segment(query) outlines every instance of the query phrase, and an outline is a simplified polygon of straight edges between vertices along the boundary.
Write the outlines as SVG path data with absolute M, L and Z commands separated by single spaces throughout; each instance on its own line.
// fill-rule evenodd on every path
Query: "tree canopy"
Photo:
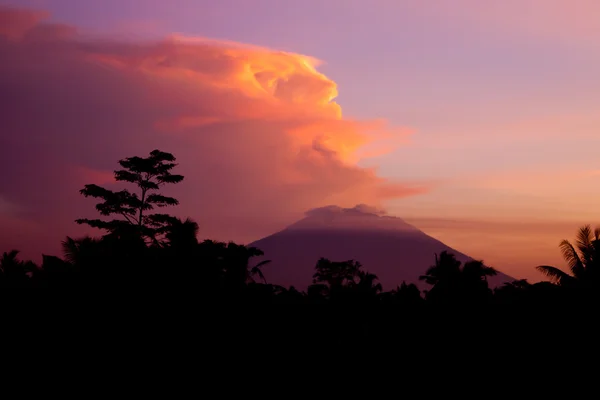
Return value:
M 111 220 L 81 218 L 75 221 L 79 224 L 86 224 L 93 227 L 105 230 L 114 235 L 120 235 L 135 234 L 156 242 L 158 236 L 167 232 L 169 225 L 175 221 L 174 217 L 164 213 L 153 213 L 153 209 L 179 205 L 178 199 L 164 195 L 158 192 L 163 185 L 180 183 L 185 177 L 170 172 L 177 166 L 176 159 L 172 154 L 158 150 L 154 150 L 145 158 L 136 156 L 123 159 L 118 162 L 122 168 L 114 171 L 115 182 L 124 182 L 135 185 L 137 192 L 131 192 L 126 189 L 115 191 L 104 188 L 95 184 L 87 184 L 79 192 L 84 196 L 102 200 L 95 207 L 101 216 L 118 217 Z

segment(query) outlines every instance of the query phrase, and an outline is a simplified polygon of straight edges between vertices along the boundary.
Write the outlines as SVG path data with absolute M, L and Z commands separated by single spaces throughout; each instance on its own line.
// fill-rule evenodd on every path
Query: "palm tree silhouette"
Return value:
M 567 240 L 563 240 L 559 245 L 561 252 L 570 269 L 570 274 L 556 267 L 544 265 L 535 268 L 548 277 L 555 283 L 562 285 L 581 283 L 598 283 L 598 277 L 600 266 L 600 227 L 592 231 L 591 225 L 585 225 L 578 230 L 575 245 Z
M 497 271 L 493 268 L 484 265 L 482 261 L 478 260 L 474 260 L 465 263 L 462 269 L 462 278 L 470 282 L 476 282 L 487 281 L 487 277 L 493 276 L 497 275 Z
M 382 290 L 382 285 L 379 283 L 375 283 L 378 279 L 377 275 L 370 273 L 366 271 L 359 271 L 357 275 L 358 275 L 359 281 L 351 286 L 363 293 L 375 295 L 379 294 Z
M 95 261 L 98 254 L 98 247 L 101 242 L 97 239 L 87 236 L 79 239 L 75 239 L 68 237 L 63 241 L 61 242 L 64 259 L 73 266 L 80 267 L 84 265 L 89 261 Z
M 457 300 L 461 302 L 477 299 L 477 301 L 488 299 L 492 294 L 488 286 L 487 277 L 496 275 L 497 271 L 491 267 L 485 266 L 482 261 L 474 260 L 467 262 L 461 267 L 461 263 L 453 254 L 443 251 L 435 259 L 435 264 L 428 269 L 425 274 L 418 278 L 425 281 L 434 287 L 426 293 L 426 298 L 434 300 Z
M 219 266 L 220 273 L 222 274 L 226 286 L 231 287 L 243 287 L 249 283 L 254 283 L 256 276 L 266 283 L 266 280 L 261 268 L 272 261 L 268 260 L 263 260 L 251 266 L 250 262 L 251 258 L 263 256 L 264 254 L 261 250 L 255 247 L 249 247 L 231 242 L 226 244 L 218 242 L 206 241 L 201 246 L 208 249 L 208 253 L 212 255 L 213 263 Z
M 421 293 L 418 287 L 414 283 L 408 284 L 403 280 L 402 284 L 395 289 L 389 292 L 388 298 L 401 304 L 415 305 L 420 303 L 425 300 L 421 297 Z
M 259 277 L 265 284 L 267 283 L 266 279 L 262 271 L 262 266 L 269 264 L 272 260 L 265 260 L 261 261 L 254 265 L 255 266 L 250 267 L 250 259 L 254 257 L 258 257 L 264 255 L 263 251 L 255 247 L 237 246 L 241 248 L 243 253 L 245 253 L 243 257 L 244 262 L 247 273 L 246 282 L 255 282 L 255 277 Z
M 30 276 L 38 268 L 32 261 L 22 261 L 17 258 L 19 253 L 19 250 L 12 250 L 9 252 L 4 252 L 0 260 L 0 286 L 5 287 L 23 287 L 30 283 Z
M 460 271 L 461 262 L 457 260 L 454 254 L 449 253 L 446 251 L 442 251 L 439 255 L 435 254 L 435 264 L 427 269 L 425 275 L 420 276 L 419 279 L 423 280 L 427 283 L 435 286 L 438 283 L 456 281 L 460 278 L 461 269 Z
M 9 270 L 14 268 L 21 262 L 17 259 L 18 253 L 19 255 L 19 250 L 14 250 L 14 249 L 9 252 L 4 252 L 1 258 L 0 259 L 0 268 L 4 274 L 7 270 Z
M 267 281 L 261 269 L 264 265 L 268 264 L 272 261 L 270 260 L 264 260 L 251 267 L 249 273 L 250 277 L 254 282 L 254 277 L 257 276 L 262 280 L 264 284 L 267 284 Z
M 176 218 L 171 221 L 165 236 L 167 242 L 171 247 L 179 249 L 184 248 L 194 248 L 198 243 L 197 237 L 199 230 L 199 224 L 189 217 L 182 221 L 180 218 Z

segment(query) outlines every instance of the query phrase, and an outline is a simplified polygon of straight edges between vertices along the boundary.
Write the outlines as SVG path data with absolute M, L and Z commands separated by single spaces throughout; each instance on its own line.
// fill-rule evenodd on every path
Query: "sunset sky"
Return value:
M 442 241 L 517 278 L 541 279 L 532 267 L 543 263 L 564 267 L 557 244 L 564 238 L 571 239 L 582 223 L 600 224 L 600 3 L 596 0 L 300 0 L 102 0 L 0 0 L 0 13 L 0 91 L 2 128 L 0 135 L 0 245 L 20 247 L 29 256 L 34 251 L 55 251 L 59 238 L 84 233 L 72 220 L 93 215 L 93 204 L 76 193 L 86 183 L 111 184 L 111 173 L 120 157 L 145 154 L 157 147 L 176 154 L 186 180 L 170 192 L 182 202 L 177 213 L 198 220 L 202 236 L 250 242 L 296 221 L 306 210 L 330 204 L 345 206 L 366 203 L 403 218 Z

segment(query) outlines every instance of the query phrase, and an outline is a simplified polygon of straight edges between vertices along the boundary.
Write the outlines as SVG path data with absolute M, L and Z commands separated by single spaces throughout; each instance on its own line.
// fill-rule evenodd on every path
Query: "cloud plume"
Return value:
M 421 193 L 425 188 L 390 182 L 378 176 L 376 170 L 357 166 L 360 157 L 393 149 L 408 133 L 405 129 L 388 128 L 383 121 L 356 121 L 342 117 L 341 108 L 334 100 L 337 95 L 336 83 L 317 71 L 318 61 L 306 56 L 235 43 L 175 36 L 152 42 L 140 42 L 93 39 L 68 26 L 44 23 L 45 13 L 0 8 L 0 21 L 12 21 L 0 28 L 0 95 L 3 130 L 0 136 L 0 195 L 7 203 L 20 205 L 18 218 L 44 224 L 59 236 L 74 232 L 73 218 L 94 216 L 92 204 L 77 194 L 83 183 L 114 184 L 109 177 L 118 159 L 133 155 L 144 155 L 156 148 L 174 153 L 180 162 L 179 172 L 187 178 L 168 192 L 182 201 L 177 213 L 198 219 L 203 234 L 221 239 L 250 240 L 288 222 L 310 208 L 333 204 L 347 207 L 362 203 L 380 206 L 384 200 Z

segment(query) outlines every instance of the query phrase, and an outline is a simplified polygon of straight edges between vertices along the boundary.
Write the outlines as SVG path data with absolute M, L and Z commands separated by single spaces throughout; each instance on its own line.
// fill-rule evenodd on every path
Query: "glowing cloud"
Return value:
M 76 193 L 83 183 L 112 184 L 108 173 L 115 168 L 117 159 L 132 155 L 143 155 L 155 148 L 175 153 L 186 180 L 170 192 L 181 200 L 178 214 L 192 216 L 200 222 L 202 234 L 221 239 L 250 240 L 284 225 L 308 209 L 330 204 L 349 207 L 362 202 L 380 207 L 382 200 L 421 193 L 425 188 L 397 184 L 378 177 L 375 170 L 356 166 L 361 157 L 391 150 L 407 135 L 405 129 L 388 129 L 382 121 L 355 121 L 343 118 L 340 106 L 334 100 L 337 95 L 337 84 L 316 70 L 318 61 L 310 57 L 242 44 L 174 36 L 159 42 L 136 43 L 86 39 L 71 28 L 41 23 L 42 13 L 4 9 L 0 11 L 0 21 L 12 21 L 12 25 L 0 24 L 0 78 L 2 107 L 0 112 L 4 126 L 0 139 L 1 197 L 26 209 L 20 217 L 47 224 L 62 221 L 62 227 L 52 226 L 57 238 L 78 229 L 69 221 L 95 213 L 90 204 Z

